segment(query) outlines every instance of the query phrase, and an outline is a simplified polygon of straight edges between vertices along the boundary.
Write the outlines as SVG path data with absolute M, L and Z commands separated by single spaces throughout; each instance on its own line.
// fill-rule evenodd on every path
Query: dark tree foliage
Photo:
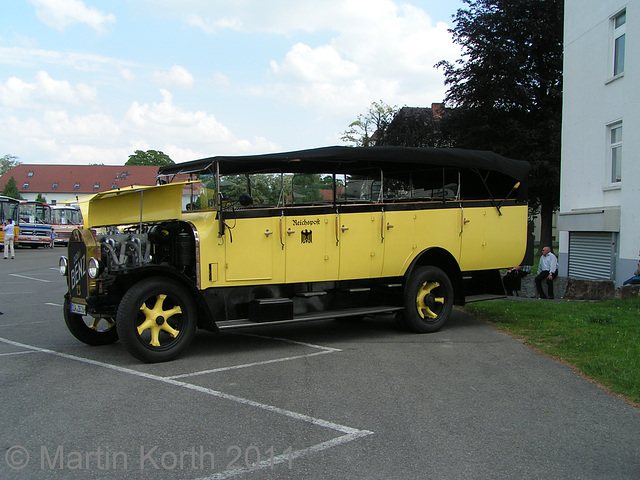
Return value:
M 16 182 L 12 175 L 7 182 L 1 194 L 5 196 L 17 199 L 23 199 L 17 187 Z
M 173 165 L 175 162 L 167 155 L 160 151 L 152 150 L 142 151 L 137 149 L 134 154 L 129 156 L 129 160 L 124 164 L 128 166 L 145 165 L 158 166 Z
M 403 107 L 396 113 L 393 119 L 385 128 L 378 131 L 376 146 L 429 147 L 444 148 L 453 146 L 451 140 L 445 136 L 441 128 L 442 124 L 442 118 L 445 113 L 443 104 L 434 104 L 431 108 Z
M 542 223 L 541 240 L 543 244 L 551 244 L 552 215 L 559 205 L 560 149 L 562 102 L 563 0 L 462 0 L 469 6 L 456 12 L 452 31 L 454 42 L 462 46 L 463 58 L 454 64 L 443 61 L 436 65 L 443 68 L 448 89 L 445 101 L 453 107 L 443 118 L 442 126 L 443 134 L 452 138 L 456 147 L 492 150 L 508 157 L 530 161 L 532 167 L 529 182 L 530 204 L 534 212 L 540 211 Z

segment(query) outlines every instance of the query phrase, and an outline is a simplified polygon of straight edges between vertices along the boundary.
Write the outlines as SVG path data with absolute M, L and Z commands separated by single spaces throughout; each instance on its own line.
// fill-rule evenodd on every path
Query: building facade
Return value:
M 631 276 L 640 257 L 640 134 L 640 91 L 638 87 L 640 60 L 640 0 L 565 0 L 564 85 L 560 211 L 558 220 L 560 275 L 585 279 L 612 279 L 618 285 Z
M 118 166 L 96 165 L 57 165 L 35 164 L 20 164 L 0 177 L 0 192 L 12 176 L 21 195 L 26 200 L 35 200 L 39 194 L 44 197 L 49 204 L 68 201 L 81 197 L 101 192 L 129 187 L 133 185 L 155 185 L 158 166 Z

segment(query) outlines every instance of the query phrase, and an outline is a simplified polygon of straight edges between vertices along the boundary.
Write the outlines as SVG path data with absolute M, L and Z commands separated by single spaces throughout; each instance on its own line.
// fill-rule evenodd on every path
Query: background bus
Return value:
M 46 247 L 51 245 L 51 233 L 52 229 L 51 222 L 51 210 L 50 206 L 42 202 L 34 201 L 21 201 L 18 206 L 18 226 L 19 228 L 16 243 L 19 246 L 29 246 L 34 249 L 42 246 Z
M 15 224 L 14 235 L 14 244 L 18 235 L 18 227 L 17 216 L 19 200 L 13 198 L 0 195 L 0 221 L 3 225 L 8 220 L 13 220 Z M 0 244 L 1 248 L 4 248 L 4 230 L 0 230 Z
M 55 244 L 60 244 L 65 245 L 67 244 L 72 231 L 76 228 L 82 228 L 83 222 L 82 215 L 79 206 L 76 204 L 57 204 L 51 206 L 51 221 L 52 227 L 55 232 Z

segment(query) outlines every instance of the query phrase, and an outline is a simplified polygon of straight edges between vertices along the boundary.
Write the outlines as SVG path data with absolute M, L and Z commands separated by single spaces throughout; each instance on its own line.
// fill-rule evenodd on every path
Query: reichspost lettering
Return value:
M 320 225 L 320 220 L 318 217 L 317 219 L 311 220 L 304 219 L 302 220 L 297 220 L 295 219 L 292 221 L 294 226 L 305 226 Z

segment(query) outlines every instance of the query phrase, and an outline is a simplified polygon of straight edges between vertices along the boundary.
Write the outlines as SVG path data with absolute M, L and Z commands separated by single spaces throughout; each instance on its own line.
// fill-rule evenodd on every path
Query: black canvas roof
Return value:
M 367 168 L 380 168 L 388 174 L 413 171 L 428 166 L 447 166 L 500 172 L 518 181 L 524 180 L 530 168 L 529 162 L 510 159 L 492 152 L 460 149 L 396 147 L 391 146 L 365 147 L 334 146 L 288 152 L 241 156 L 219 156 L 190 161 L 174 165 L 159 167 L 158 175 L 174 175 L 179 174 L 212 172 L 211 168 L 218 160 L 221 174 L 238 174 L 254 172 L 317 173 L 348 173 Z

